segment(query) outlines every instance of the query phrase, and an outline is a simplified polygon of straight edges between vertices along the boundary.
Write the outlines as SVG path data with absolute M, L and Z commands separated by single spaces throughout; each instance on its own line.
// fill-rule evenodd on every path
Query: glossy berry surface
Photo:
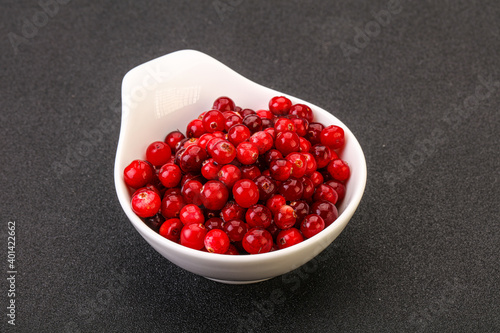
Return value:
M 291 101 L 287 98 L 283 96 L 276 96 L 271 99 L 269 103 L 269 109 L 273 114 L 278 116 L 283 115 L 287 115 L 289 112 L 292 105 Z
M 304 237 L 309 238 L 310 238 L 322 231 L 325 227 L 325 223 L 324 221 L 319 215 L 315 214 L 311 214 L 305 217 L 300 225 L 300 230 Z
M 204 184 L 201 191 L 201 200 L 203 204 L 207 209 L 214 210 L 219 210 L 223 208 L 227 201 L 229 196 L 229 193 L 225 185 L 219 181 L 215 180 L 211 180 Z
M 147 147 L 146 152 L 146 160 L 150 162 L 153 166 L 160 167 L 169 161 L 172 155 L 170 146 L 164 142 L 160 141 L 157 141 L 152 143 Z
M 208 252 L 213 253 L 224 254 L 229 248 L 230 244 L 230 240 L 227 234 L 223 230 L 219 229 L 214 229 L 207 232 L 204 239 L 204 245 Z
M 176 218 L 172 218 L 165 221 L 161 226 L 159 230 L 159 234 L 164 237 L 170 240 L 175 242 L 179 242 L 180 240 L 180 235 L 181 231 L 184 226 L 180 220 L 180 219 Z
M 304 239 L 300 231 L 295 228 L 288 228 L 290 229 L 283 230 L 277 235 L 277 239 L 276 242 L 278 246 L 279 249 L 283 249 L 294 245 L 299 243 L 303 241 Z
M 160 210 L 161 202 L 161 198 L 156 192 L 151 190 L 145 189 L 137 193 L 132 197 L 131 202 L 132 209 L 138 216 L 143 218 L 150 217 L 154 216 Z
M 270 233 L 265 229 L 257 227 L 258 228 L 253 228 L 248 231 L 244 236 L 242 242 L 243 247 L 248 253 L 253 254 L 266 253 L 270 251 L 273 245 L 273 239 Z
M 180 244 L 193 249 L 197 250 L 201 250 L 204 246 L 204 241 L 207 230 L 203 224 L 198 224 L 194 223 L 192 224 L 184 225 L 181 231 L 180 236 Z
M 153 168 L 150 163 L 142 160 L 133 160 L 124 170 L 124 180 L 127 185 L 133 188 L 137 189 L 144 186 L 152 181 L 154 176 L 154 172 Z
M 259 190 L 256 184 L 251 180 L 245 179 L 241 179 L 235 183 L 232 190 L 233 196 L 236 202 L 239 205 L 244 208 L 248 208 L 253 205 L 257 203 L 259 199 Z

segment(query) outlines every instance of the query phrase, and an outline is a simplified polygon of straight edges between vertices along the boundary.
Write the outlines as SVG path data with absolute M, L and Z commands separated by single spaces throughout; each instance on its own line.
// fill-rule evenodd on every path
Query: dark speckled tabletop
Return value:
M 499 192 L 500 148 L 500 1 L 244 1 L 240 0 L 162 1 L 3 0 L 0 4 L 0 166 L 0 256 L 1 332 L 500 332 L 500 257 Z M 177 50 L 190 48 L 205 52 L 254 81 L 308 101 L 332 112 L 356 134 L 367 158 L 368 180 L 365 195 L 348 226 L 321 258 L 282 276 L 258 284 L 237 286 L 219 284 L 180 269 L 156 253 L 132 227 L 117 201 L 113 179 L 113 164 L 119 132 L 121 79 L 128 70 L 149 60 Z M 9 249 L 8 236 L 15 232 L 15 248 Z M 13 270 L 9 268 L 9 257 L 15 256 Z

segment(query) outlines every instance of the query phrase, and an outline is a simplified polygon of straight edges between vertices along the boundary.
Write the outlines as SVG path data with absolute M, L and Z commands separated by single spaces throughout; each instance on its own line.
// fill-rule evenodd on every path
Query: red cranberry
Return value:
M 278 246 L 279 249 L 283 249 L 294 245 L 299 243 L 303 241 L 304 239 L 300 231 L 293 227 L 286 230 L 282 230 L 277 236 L 276 242 Z
M 321 133 L 320 138 L 322 144 L 327 146 L 331 148 L 332 150 L 337 149 L 343 148 L 345 143 L 344 130 L 340 127 L 335 125 L 331 125 L 324 128 Z
M 174 242 L 179 242 L 180 240 L 180 234 L 183 227 L 184 226 L 180 220 L 180 219 L 176 218 L 172 218 L 165 221 L 162 225 L 159 230 L 159 234 L 164 237 Z
M 296 104 L 291 106 L 289 114 L 294 115 L 298 117 L 306 119 L 309 123 L 313 121 L 313 113 L 311 109 L 307 105 L 301 104 Z
M 245 141 L 250 138 L 251 134 L 251 133 L 248 127 L 242 124 L 238 124 L 231 127 L 228 131 L 227 138 L 228 136 L 228 141 L 230 141 L 234 146 L 238 146 L 240 143 Z
M 306 163 L 306 158 L 303 154 L 299 153 L 292 153 L 288 155 L 287 154 L 286 158 L 293 166 L 291 176 L 298 178 L 299 178 L 305 175 L 307 166 Z
M 188 138 L 198 138 L 203 134 L 206 132 L 204 128 L 202 120 L 198 119 L 193 119 L 187 126 L 186 130 L 186 134 Z
M 205 134 L 201 135 L 197 142 L 197 143 L 201 148 L 205 149 L 208 147 L 206 147 L 209 141 L 213 139 L 215 136 L 211 133 L 203 133 Z
M 296 216 L 296 221 L 295 225 L 298 229 L 300 226 L 300 224 L 303 220 L 309 213 L 310 209 L 309 205 L 304 201 L 302 200 L 297 200 L 299 201 L 294 201 L 290 203 L 290 206 L 294 209 Z
M 232 190 L 233 196 L 236 202 L 239 205 L 244 208 L 247 208 L 257 203 L 259 199 L 259 191 L 257 185 L 251 180 L 245 179 L 241 179 L 235 183 Z
M 150 163 L 140 160 L 133 160 L 124 170 L 124 180 L 127 185 L 133 188 L 139 188 L 144 186 L 152 181 L 154 177 L 154 170 Z
M 256 145 L 250 142 L 241 142 L 237 147 L 236 152 L 237 152 L 236 156 L 239 162 L 243 164 L 248 165 L 255 163 L 258 159 L 259 153 L 258 149 Z
M 269 177 L 262 175 L 255 178 L 254 181 L 257 186 L 259 190 L 259 200 L 264 201 L 266 201 L 277 192 L 277 185 L 275 181 L 270 177 Z
M 283 205 L 274 215 L 274 221 L 277 226 L 281 229 L 287 229 L 292 227 L 295 225 L 297 216 L 294 210 L 291 206 L 287 205 Z
M 293 166 L 292 163 L 285 159 L 276 159 L 271 162 L 269 170 L 272 177 L 276 180 L 280 181 L 284 181 L 288 179 L 291 175 Z
M 299 200 L 302 198 L 303 192 L 303 185 L 298 178 L 290 177 L 290 178 L 282 183 L 278 188 L 278 192 L 282 195 L 284 196 L 287 201 L 292 201 Z
M 218 172 L 220 171 L 221 167 L 213 158 L 211 158 L 204 161 L 201 168 L 201 172 L 204 178 L 208 179 L 209 180 L 213 180 L 217 178 L 218 176 Z
M 350 175 L 350 169 L 347 163 L 347 162 L 344 161 L 340 159 L 336 159 L 336 160 L 331 161 L 327 168 L 328 172 L 331 176 L 333 179 L 344 182 L 349 179 Z
M 276 194 L 269 198 L 266 202 L 266 207 L 270 209 L 270 211 L 274 214 L 276 214 L 282 206 L 286 205 L 286 200 L 282 195 Z
M 212 108 L 217 110 L 224 111 L 231 111 L 235 110 L 235 105 L 234 101 L 231 98 L 223 96 L 218 98 L 214 101 Z
M 258 148 L 258 152 L 259 154 L 263 154 L 268 151 L 273 147 L 274 141 L 272 136 L 264 131 L 260 131 L 255 133 L 249 138 L 249 142 L 253 143 Z
M 316 189 L 313 197 L 315 201 L 325 200 L 330 202 L 334 204 L 336 204 L 336 203 L 338 199 L 338 195 L 336 191 L 330 186 L 325 184 L 320 184 Z
M 265 206 L 257 204 L 250 207 L 246 212 L 245 219 L 249 227 L 260 227 L 267 228 L 271 224 L 273 216 L 271 211 Z
M 311 214 L 307 216 L 306 216 L 300 225 L 300 230 L 304 236 L 304 237 L 309 238 L 310 238 L 322 231 L 325 227 L 325 223 L 324 221 L 319 215 L 315 214 Z
M 273 114 L 278 116 L 283 115 L 287 115 L 289 112 L 292 105 L 291 101 L 287 98 L 283 96 L 276 96 L 271 99 L 269 103 L 269 109 Z
M 264 119 L 267 119 L 272 120 L 274 116 L 272 112 L 268 110 L 261 109 L 261 110 L 256 111 L 256 114 L 260 117 Z
M 193 204 L 188 204 L 182 208 L 180 212 L 179 217 L 181 221 L 184 225 L 195 223 L 197 224 L 204 223 L 205 220 L 204 215 L 201 209 L 197 206 Z
M 223 224 L 224 226 L 224 221 L 219 217 L 211 217 L 205 221 L 205 228 L 207 228 L 207 230 L 220 229 L 222 229 Z
M 221 211 L 221 216 L 223 220 L 227 222 L 227 221 L 235 219 L 239 220 L 243 220 L 244 218 L 245 212 L 245 208 L 239 206 L 236 202 L 232 201 L 228 201 L 224 206 Z
M 248 231 L 243 237 L 242 244 L 245 250 L 246 251 L 251 254 L 268 253 L 271 249 L 273 244 L 273 240 L 271 234 L 265 229 L 257 227 L 258 228 L 253 228 Z
M 335 205 L 328 201 L 323 200 L 321 201 L 314 202 L 310 210 L 312 214 L 316 214 L 320 216 L 324 221 L 325 223 L 325 227 L 326 227 L 332 224 L 338 217 L 338 211 Z
M 154 191 L 148 189 L 144 189 L 132 197 L 131 202 L 132 210 L 140 217 L 144 218 L 153 216 L 157 214 L 160 209 L 161 205 L 161 199 L 159 195 Z
M 255 165 L 247 165 L 241 167 L 241 179 L 248 179 L 253 180 L 262 174 L 259 168 Z
M 295 132 L 291 132 L 290 131 L 286 132 L 282 132 L 277 134 L 275 142 L 275 147 L 285 156 L 293 152 L 298 152 L 300 148 L 299 146 L 300 142 L 299 137 Z
M 168 144 L 172 151 L 174 151 L 177 145 L 181 140 L 185 138 L 184 134 L 182 132 L 178 131 L 173 131 L 168 134 L 167 135 L 164 141 Z
M 341 201 L 345 196 L 346 190 L 346 186 L 342 183 L 340 181 L 334 180 L 330 180 L 325 183 L 325 184 L 330 186 L 337 192 L 338 196 L 338 201 Z
M 294 122 L 292 120 L 285 118 L 279 118 L 274 125 L 275 133 L 279 133 L 289 131 L 294 131 L 296 130 Z
M 229 248 L 230 240 L 227 234 L 223 230 L 217 229 L 212 230 L 208 231 L 205 237 L 204 242 L 205 247 L 208 252 L 222 254 L 226 253 Z
M 241 111 L 240 112 L 240 113 L 242 117 L 243 118 L 247 116 L 248 115 L 256 115 L 256 112 L 254 110 L 246 108 Z
M 222 113 L 223 112 L 221 112 L 217 110 L 210 110 L 204 114 L 202 121 L 205 132 L 209 132 L 209 133 L 217 131 L 221 131 L 225 130 L 225 127 L 226 119 Z
M 310 152 L 314 157 L 316 161 L 317 164 L 317 168 L 320 169 L 326 167 L 331 160 L 331 151 L 329 147 L 319 144 L 312 146 Z
M 309 178 L 313 183 L 314 187 L 316 187 L 323 183 L 324 182 L 324 178 L 322 174 L 320 172 L 316 171 L 314 171 L 309 177 Z
M 232 189 L 234 183 L 242 178 L 242 173 L 240 169 L 234 165 L 230 164 L 226 164 L 228 165 L 223 165 L 218 174 L 218 180 L 222 182 L 228 189 Z
M 186 205 L 185 201 L 180 193 L 167 193 L 167 191 L 164 196 L 162 201 L 161 208 L 161 214 L 167 219 L 171 218 L 178 217 L 180 212 L 181 208 Z
M 314 122 L 310 122 L 309 125 L 306 135 L 304 136 L 312 145 L 319 144 L 321 143 L 320 138 L 321 133 L 325 126 L 320 123 Z
M 224 140 L 215 144 L 212 150 L 212 157 L 219 165 L 227 164 L 233 161 L 233 160 L 236 156 L 236 150 L 233 144 L 228 141 Z
M 227 189 L 224 184 L 219 181 L 215 180 L 211 180 L 204 184 L 201 191 L 201 199 L 204 205 L 207 209 L 214 210 L 219 210 L 223 208 L 226 203 L 229 196 L 229 193 Z
M 171 148 L 165 142 L 157 141 L 152 143 L 147 147 L 146 152 L 146 159 L 154 166 L 162 166 L 170 160 L 171 156 Z
M 186 148 L 184 152 L 183 151 L 179 157 L 179 165 L 182 170 L 186 173 L 198 173 L 201 171 L 201 167 L 204 160 L 208 157 L 206 151 L 197 145 L 193 145 Z
M 184 226 L 181 231 L 180 240 L 181 245 L 197 250 L 201 250 L 204 246 L 204 239 L 207 232 L 206 227 L 202 224 L 198 224 L 194 223 L 190 224 Z
M 248 127 L 251 132 L 254 133 L 262 130 L 262 120 L 258 115 L 254 114 L 246 115 L 243 119 L 242 124 Z
M 182 174 L 180 168 L 175 164 L 171 163 L 167 163 L 162 166 L 159 171 L 158 175 L 159 181 L 160 179 L 161 184 L 167 188 L 170 188 L 178 186 L 181 180 L 182 176 Z
M 183 197 L 185 200 L 185 202 L 189 204 L 202 205 L 201 196 L 201 190 L 203 186 L 203 184 L 202 183 L 198 181 L 193 179 L 194 180 L 189 180 L 182 186 L 181 193 Z
M 233 219 L 224 223 L 223 228 L 223 229 L 226 233 L 232 242 L 237 242 L 241 241 L 248 230 L 248 227 L 246 223 L 241 220 L 237 219 Z
M 301 137 L 305 136 L 307 133 L 308 128 L 309 126 L 309 122 L 305 119 L 294 116 L 290 119 L 293 123 L 296 133 Z
M 226 132 L 233 126 L 238 124 L 242 124 L 242 117 L 235 113 L 226 117 L 225 126 L 225 130 Z

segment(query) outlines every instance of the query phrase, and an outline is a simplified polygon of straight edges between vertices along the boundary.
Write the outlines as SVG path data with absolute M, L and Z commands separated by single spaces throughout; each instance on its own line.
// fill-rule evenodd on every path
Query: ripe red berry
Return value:
M 226 165 L 222 166 L 218 174 L 218 180 L 222 182 L 228 189 L 232 189 L 234 185 L 234 183 L 242 178 L 242 173 L 240 169 L 236 166 L 232 164 L 228 164 Z
M 286 230 L 282 230 L 277 236 L 276 242 L 278 246 L 279 249 L 283 249 L 294 245 L 299 243 L 303 241 L 304 239 L 300 231 L 295 228 L 290 228 Z
M 184 225 L 186 225 L 194 223 L 201 224 L 199 223 L 204 223 L 205 220 L 204 215 L 201 209 L 197 206 L 193 204 L 189 204 L 185 206 L 180 210 L 179 218 Z
M 268 133 L 264 131 L 260 131 L 255 133 L 249 138 L 249 142 L 253 143 L 257 148 L 258 149 L 258 153 L 261 155 L 268 151 L 273 147 L 274 141 L 272 136 Z
M 346 186 L 342 183 L 339 181 L 333 179 L 328 181 L 325 184 L 330 186 L 337 192 L 338 196 L 338 201 L 341 201 L 345 196 L 346 190 Z
M 241 172 L 241 179 L 245 179 L 256 180 L 254 179 L 261 175 L 261 172 L 259 168 L 254 164 L 255 165 L 247 165 L 243 166 L 240 168 Z
M 282 206 L 286 205 L 286 200 L 282 195 L 276 194 L 269 198 L 266 203 L 266 207 L 270 209 L 270 211 L 274 214 L 276 214 Z
M 213 253 L 224 254 L 229 248 L 230 240 L 227 234 L 223 230 L 217 229 L 209 230 L 204 239 L 204 245 L 208 252 Z
M 227 164 L 233 161 L 236 156 L 236 150 L 233 144 L 228 141 L 224 140 L 215 144 L 212 150 L 212 157 L 215 161 L 216 162 L 221 165 Z
M 213 158 L 210 158 L 202 162 L 201 172 L 202 176 L 208 180 L 212 180 L 217 179 L 219 171 L 220 171 L 221 167 Z
M 300 143 L 299 136 L 294 132 L 289 131 L 285 132 L 277 133 L 275 143 L 275 147 L 285 156 L 293 152 L 299 152 L 300 148 Z
M 183 227 L 184 226 L 180 220 L 180 219 L 176 218 L 172 218 L 165 221 L 161 226 L 159 230 L 159 234 L 164 237 L 174 242 L 179 242 L 180 240 L 180 234 Z
M 277 192 L 278 188 L 278 187 L 275 181 L 270 177 L 262 175 L 260 175 L 254 179 L 254 181 L 257 186 L 259 190 L 259 200 L 264 201 L 266 201 Z
M 253 205 L 257 203 L 259 199 L 259 191 L 257 186 L 252 180 L 246 179 L 241 179 L 235 183 L 232 190 L 233 196 L 236 202 L 239 205 L 244 208 L 248 208 Z
M 167 219 L 171 218 L 178 217 L 181 209 L 183 207 L 187 204 L 186 203 L 183 197 L 180 193 L 169 193 L 165 192 L 161 205 L 161 214 Z
M 294 210 L 291 206 L 287 205 L 283 205 L 275 214 L 274 217 L 274 221 L 277 226 L 281 229 L 287 229 L 292 227 L 295 225 L 297 216 Z
M 348 180 L 350 176 L 350 169 L 347 163 L 347 162 L 344 161 L 340 159 L 336 159 L 336 160 L 331 161 L 328 165 L 327 169 L 329 174 L 330 174 L 333 179 L 344 182 Z
M 292 201 L 299 200 L 302 198 L 303 192 L 303 183 L 298 179 L 294 177 L 291 177 L 278 186 L 278 191 L 286 200 L 287 201 Z
M 271 99 L 269 103 L 269 110 L 274 114 L 279 116 L 282 115 L 287 115 L 289 112 L 292 105 L 291 101 L 287 98 L 283 96 L 276 96 Z
M 206 132 L 204 127 L 203 124 L 202 120 L 198 119 L 193 119 L 187 126 L 186 130 L 186 134 L 188 138 L 198 138 L 203 134 Z
M 223 112 L 221 112 L 217 110 L 211 110 L 207 112 L 203 115 L 202 121 L 203 127 L 205 131 L 211 133 L 217 131 L 221 131 L 225 130 L 226 119 L 222 113 Z
M 323 219 L 318 215 L 314 214 L 309 214 L 311 215 L 306 216 L 300 225 L 300 230 L 304 236 L 304 237 L 309 238 L 310 238 L 322 231 L 325 227 L 325 223 Z
M 294 115 L 298 117 L 306 119 L 310 124 L 313 120 L 313 113 L 311 109 L 307 105 L 301 104 L 296 104 L 291 106 L 289 113 L 290 115 Z
M 155 141 L 148 146 L 146 150 L 146 160 L 150 162 L 154 166 L 162 166 L 170 160 L 171 154 L 171 148 L 165 142 L 159 141 Z
M 255 133 L 262 130 L 262 118 L 255 114 L 249 114 L 243 118 L 242 123 L 244 125 L 252 132 L 250 133 Z
M 344 130 L 340 127 L 335 125 L 326 126 L 322 131 L 320 135 L 320 140 L 322 144 L 327 146 L 331 149 L 338 149 L 342 148 L 345 144 L 345 137 Z
M 230 142 L 235 146 L 238 146 L 240 143 L 245 141 L 250 138 L 251 134 L 251 133 L 250 129 L 246 126 L 242 124 L 236 124 L 238 125 L 233 125 L 228 131 L 227 137 Z
M 133 160 L 124 170 L 124 180 L 127 185 L 133 188 L 137 189 L 144 186 L 152 181 L 154 176 L 154 170 L 150 163 L 140 160 Z
M 260 227 L 267 228 L 271 223 L 273 218 L 272 213 L 266 206 L 261 205 L 257 204 L 250 207 L 246 212 L 245 219 L 249 227 Z
M 330 148 L 324 145 L 318 144 L 315 145 L 311 147 L 310 153 L 314 156 L 317 164 L 317 168 L 320 169 L 326 167 L 331 160 L 332 156 Z
M 203 186 L 203 184 L 197 180 L 193 179 L 185 182 L 181 189 L 181 193 L 186 203 L 190 204 L 194 204 L 198 206 L 202 205 L 201 196 L 201 190 Z
M 226 222 L 235 219 L 239 220 L 243 220 L 245 215 L 245 208 L 244 208 L 240 206 L 234 201 L 228 201 L 224 206 L 221 211 L 221 215 L 222 219 Z
M 172 151 L 174 151 L 177 145 L 181 140 L 185 139 L 185 137 L 183 133 L 179 131 L 173 131 L 166 135 L 164 142 L 168 144 Z
M 204 246 L 204 241 L 207 230 L 203 224 L 198 224 L 194 223 L 190 224 L 184 226 L 181 231 L 180 240 L 181 245 L 197 250 L 201 250 Z
M 326 227 L 332 224 L 338 217 L 338 211 L 335 205 L 332 203 L 328 201 L 323 200 L 321 201 L 314 202 L 310 210 L 312 214 L 316 214 L 318 215 L 323 219 L 325 223 L 325 227 Z
M 227 201 L 229 196 L 229 193 L 225 185 L 219 181 L 215 180 L 211 180 L 204 184 L 201 191 L 201 199 L 205 207 L 210 210 L 219 210 L 223 208 Z
M 288 160 L 292 165 L 292 169 L 291 176 L 298 178 L 299 178 L 305 175 L 307 166 L 306 161 L 307 163 L 306 157 L 301 153 L 295 152 L 297 153 L 292 153 L 286 156 L 286 160 Z
M 321 133 L 325 126 L 320 123 L 314 122 L 310 122 L 309 125 L 306 135 L 304 137 L 313 145 L 322 143 L 321 142 L 320 137 Z
M 237 219 L 233 219 L 233 220 L 226 221 L 223 225 L 223 229 L 226 233 L 232 242 L 237 242 L 241 241 L 247 232 L 248 230 L 248 225 L 244 222 L 241 220 Z
M 176 164 L 172 163 L 167 163 L 162 166 L 159 171 L 158 175 L 159 181 L 160 179 L 161 184 L 167 188 L 170 188 L 178 186 L 181 180 L 182 176 L 181 170 L 180 169 Z
M 249 230 L 244 236 L 242 242 L 243 247 L 248 253 L 253 254 L 268 253 L 271 249 L 273 244 L 273 240 L 271 234 L 265 229 L 258 227 Z
M 336 203 L 338 199 L 338 195 L 336 191 L 330 186 L 325 184 L 320 184 L 316 189 L 313 198 L 316 201 L 325 200 L 330 202 L 334 204 L 336 204 Z
M 159 195 L 155 191 L 147 189 L 145 189 L 133 195 L 131 202 L 132 210 L 140 217 L 144 218 L 153 216 L 159 212 L 161 205 L 161 199 Z
M 205 227 L 209 230 L 218 229 L 222 229 L 223 227 L 224 221 L 220 218 L 216 217 L 212 217 L 208 219 L 207 219 L 205 223 Z
M 186 173 L 200 173 L 203 161 L 208 157 L 206 151 L 197 145 L 193 145 L 188 147 L 180 154 L 179 159 L 179 165 L 182 171 Z
M 294 131 L 296 130 L 294 122 L 292 120 L 285 118 L 279 118 L 274 125 L 275 133 L 279 133 L 289 131 Z
M 285 159 L 276 159 L 271 162 L 269 169 L 271 177 L 279 181 L 284 181 L 288 179 L 291 175 L 293 166 L 292 163 Z
M 235 109 L 235 105 L 234 101 L 230 98 L 225 96 L 224 96 L 217 98 L 214 102 L 212 108 L 217 110 L 224 111 L 234 111 Z
M 236 152 L 237 152 L 236 156 L 239 162 L 243 164 L 248 165 L 255 163 L 258 159 L 259 153 L 258 149 L 256 145 L 250 142 L 241 142 L 237 147 Z

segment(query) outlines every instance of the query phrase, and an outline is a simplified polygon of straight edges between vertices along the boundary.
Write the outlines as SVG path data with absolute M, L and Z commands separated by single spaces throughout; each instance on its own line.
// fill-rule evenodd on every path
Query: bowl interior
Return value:
M 122 86 L 122 122 L 115 164 L 115 184 L 119 200 L 125 212 L 136 229 L 156 250 L 176 264 L 192 272 L 214 279 L 226 281 L 255 281 L 285 273 L 305 263 L 331 243 L 345 227 L 360 201 L 366 182 L 366 163 L 360 146 L 353 134 L 341 121 L 328 112 L 306 101 L 259 85 L 245 78 L 214 59 L 200 52 L 189 50 L 184 50 L 167 55 L 134 68 L 124 78 Z M 330 226 L 314 237 L 292 247 L 275 252 L 250 256 L 225 256 L 196 251 L 171 242 L 147 227 L 132 211 L 130 207 L 131 193 L 123 181 L 123 170 L 133 159 L 142 159 L 147 145 L 154 141 L 163 140 L 168 133 L 177 129 L 185 133 L 187 123 L 198 116 L 202 112 L 210 109 L 214 100 L 220 96 L 230 96 L 241 108 L 266 109 L 268 101 L 275 95 L 284 95 L 291 99 L 292 103 L 303 103 L 311 106 L 316 120 L 326 125 L 334 124 L 344 127 L 346 138 L 346 145 L 340 156 L 351 166 L 351 177 L 347 185 L 346 197 L 339 207 L 339 218 Z

